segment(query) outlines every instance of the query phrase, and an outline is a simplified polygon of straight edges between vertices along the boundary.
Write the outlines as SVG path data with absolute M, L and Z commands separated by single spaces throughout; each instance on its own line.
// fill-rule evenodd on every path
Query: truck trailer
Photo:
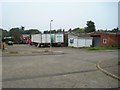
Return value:
M 64 42 L 64 34 L 62 33 L 58 33 L 56 34 L 35 34 L 31 35 L 31 39 L 34 45 L 39 46 L 46 46 L 44 47 L 50 46 L 50 42 L 52 46 L 63 46 Z

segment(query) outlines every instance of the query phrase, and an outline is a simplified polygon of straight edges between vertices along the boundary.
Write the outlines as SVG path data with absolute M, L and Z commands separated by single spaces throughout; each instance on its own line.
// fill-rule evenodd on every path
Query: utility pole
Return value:
M 51 38 L 51 34 L 52 24 L 53 20 L 50 20 L 50 52 L 52 48 Z

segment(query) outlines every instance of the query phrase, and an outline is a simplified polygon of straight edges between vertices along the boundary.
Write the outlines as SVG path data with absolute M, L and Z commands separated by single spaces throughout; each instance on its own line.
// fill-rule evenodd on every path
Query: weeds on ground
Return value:
M 99 50 L 116 50 L 120 49 L 120 46 L 107 46 L 105 47 L 94 47 L 88 48 L 86 49 L 92 51 Z

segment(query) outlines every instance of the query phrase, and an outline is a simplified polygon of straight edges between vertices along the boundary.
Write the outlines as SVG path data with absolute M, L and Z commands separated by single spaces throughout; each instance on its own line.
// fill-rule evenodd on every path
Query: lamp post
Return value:
M 51 34 L 52 24 L 53 20 L 50 20 L 50 52 L 52 47 L 51 38 Z

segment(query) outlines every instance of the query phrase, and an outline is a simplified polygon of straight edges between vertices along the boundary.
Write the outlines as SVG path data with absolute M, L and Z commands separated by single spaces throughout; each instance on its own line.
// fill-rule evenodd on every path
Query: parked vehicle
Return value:
M 42 34 L 32 34 L 31 36 L 31 40 L 32 44 L 36 46 L 42 42 L 41 40 L 42 36 L 41 38 Z
M 50 34 L 42 34 L 41 42 L 42 40 L 41 45 L 46 46 L 50 46 L 51 39 L 50 38 Z
M 30 39 L 28 39 L 28 43 L 31 45 L 33 45 L 32 40 Z
M 9 45 L 13 45 L 13 42 L 12 41 L 8 41 L 7 45 L 8 44 Z
M 31 35 L 31 39 L 33 43 L 33 44 L 37 46 L 39 43 L 39 46 L 50 46 L 50 42 L 52 45 L 53 46 L 62 46 L 63 43 L 64 45 L 64 34 L 62 33 L 58 33 L 60 34 L 35 34 Z
M 56 34 L 55 37 L 55 43 L 58 45 L 56 46 L 61 46 L 64 42 L 64 35 L 62 34 Z

